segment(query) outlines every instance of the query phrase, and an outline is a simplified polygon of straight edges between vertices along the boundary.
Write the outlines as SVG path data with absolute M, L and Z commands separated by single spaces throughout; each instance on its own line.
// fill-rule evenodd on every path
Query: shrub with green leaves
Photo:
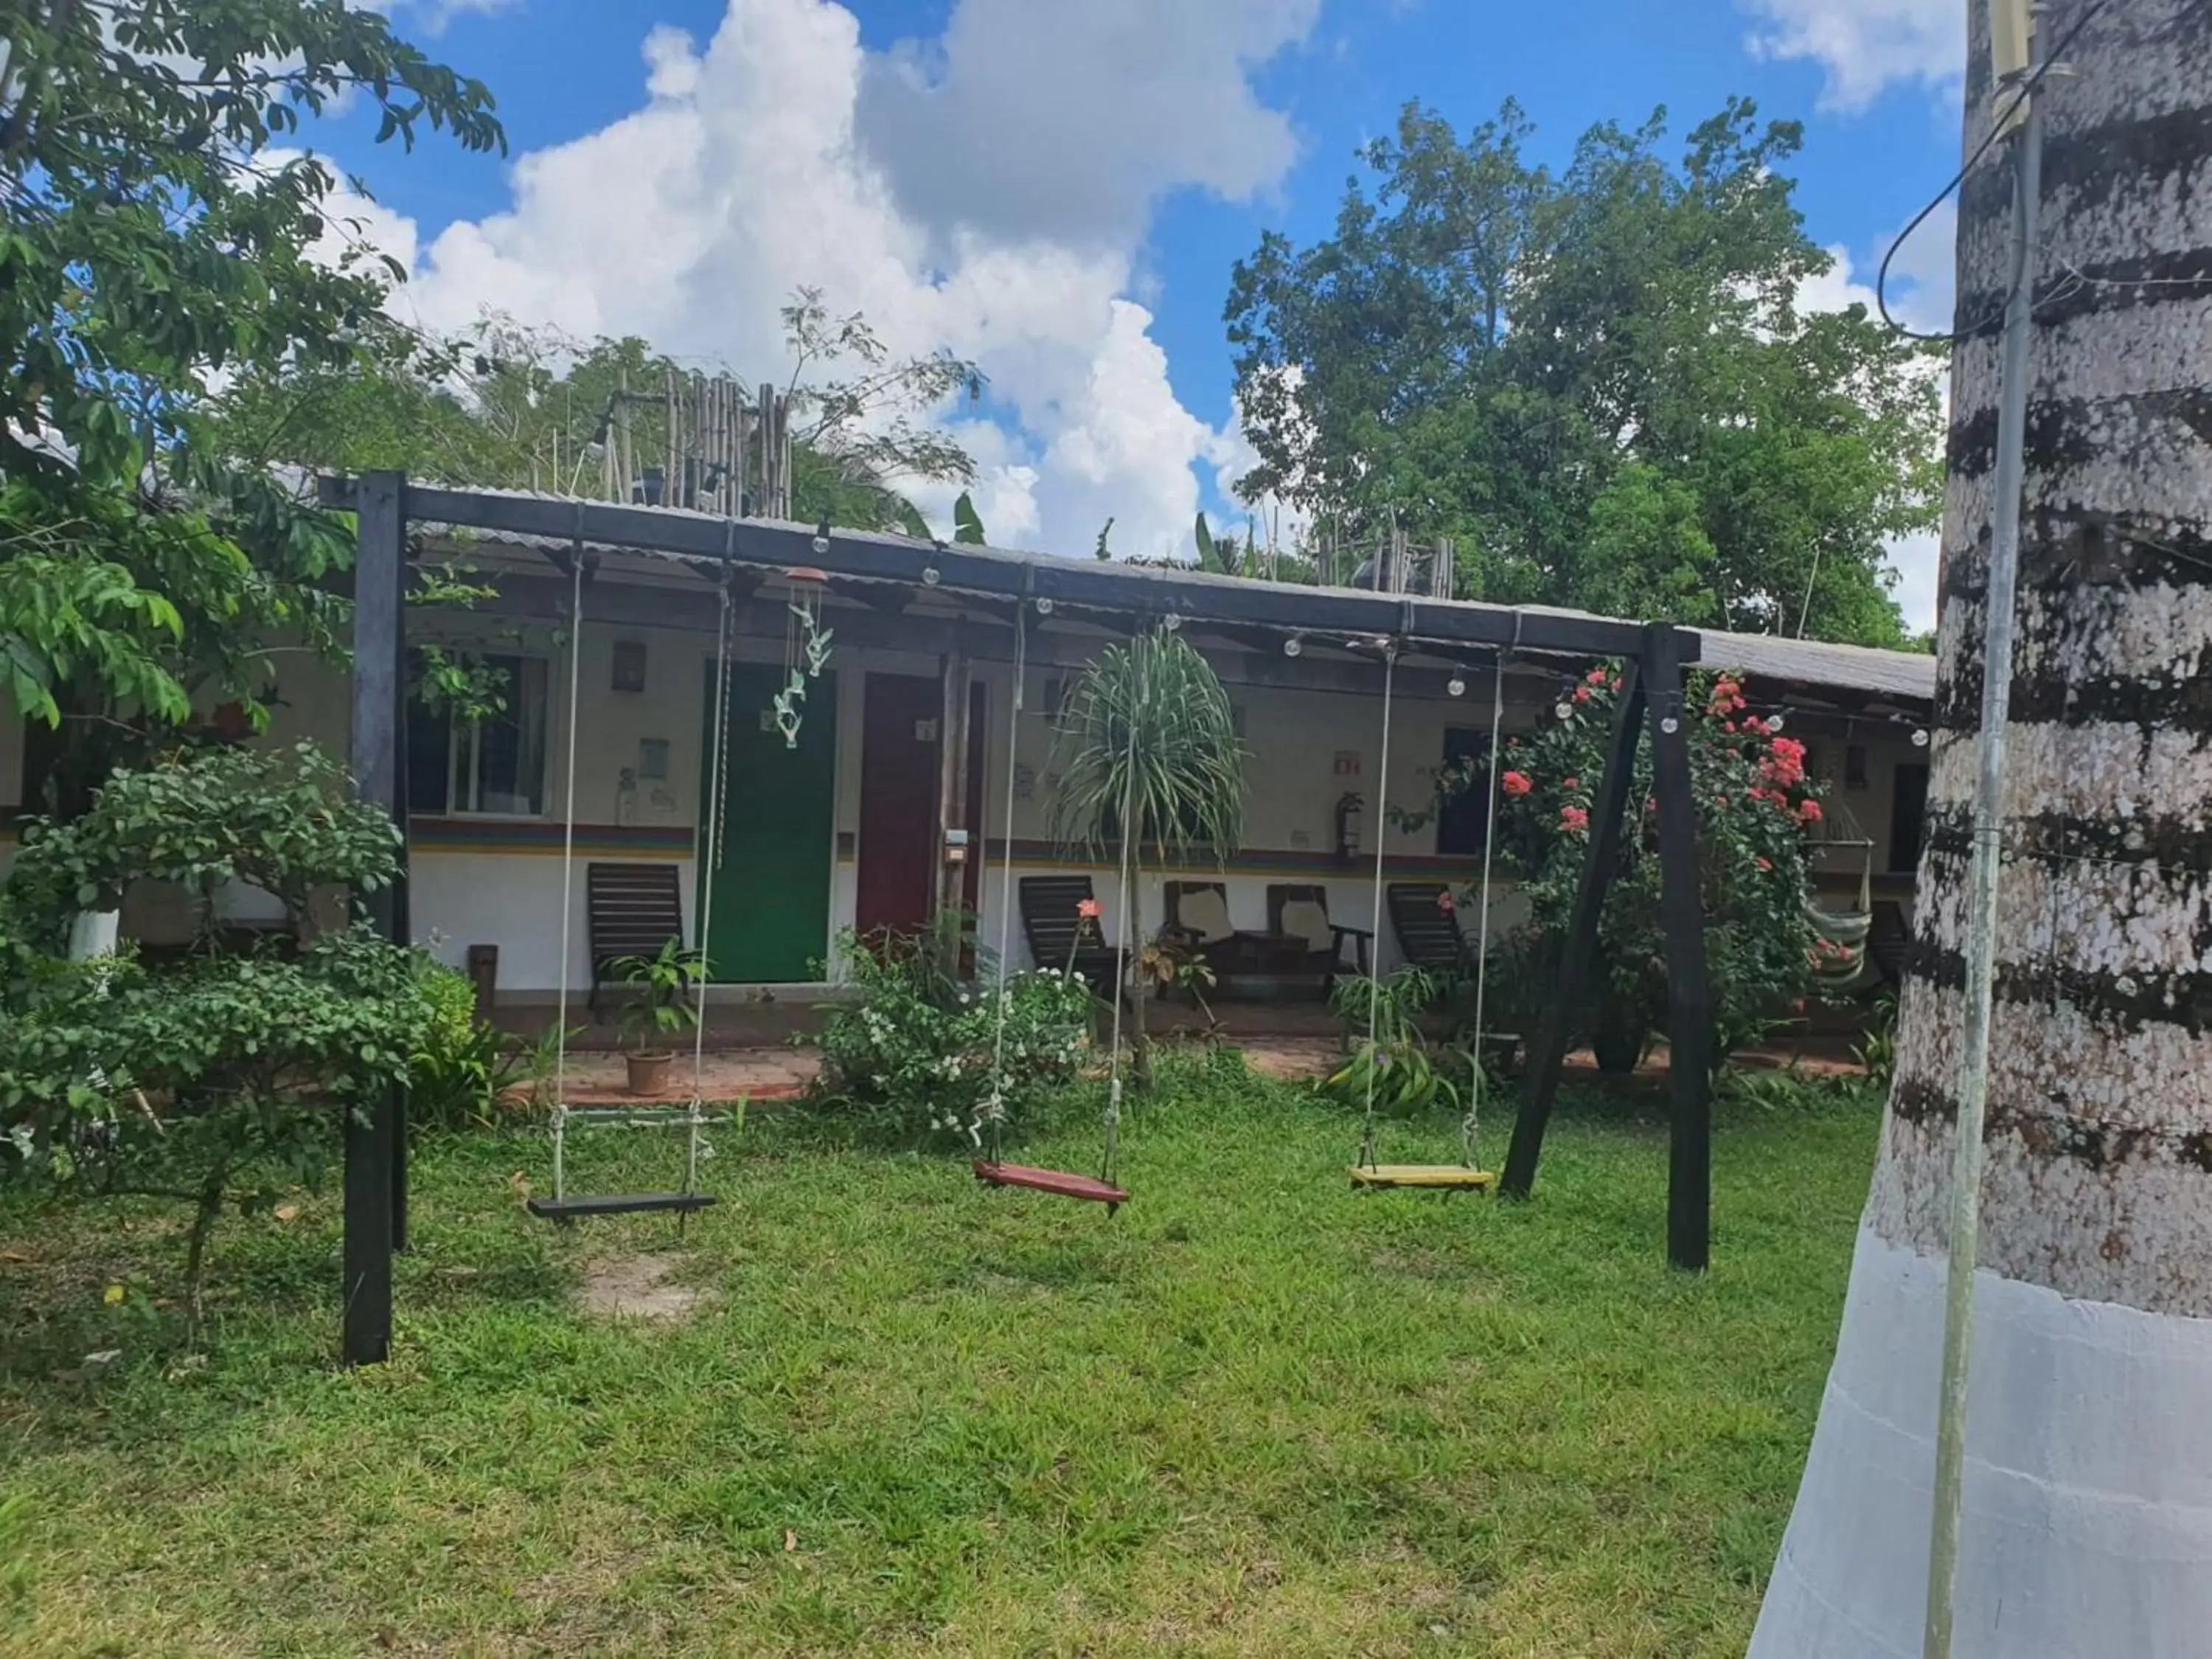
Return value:
M 1086 1048 L 1092 1000 L 1084 983 L 1050 969 L 1007 975 L 1003 990 L 988 969 L 967 981 L 942 974 L 936 951 L 892 939 L 865 942 L 849 930 L 840 941 L 859 999 L 832 1015 L 819 1039 L 826 1063 L 817 1096 L 827 1102 L 892 1117 L 917 1138 L 970 1132 L 995 1096 L 1007 1124 L 1018 1123 L 1047 1090 L 1071 1081 Z
M 466 975 L 425 957 L 418 961 L 416 991 L 422 1004 L 422 1036 L 410 1060 L 408 1079 L 408 1121 L 410 1131 L 448 1131 L 484 1127 L 497 1120 L 501 1096 L 523 1069 L 520 1048 L 477 1014 L 475 985 Z
M 1822 819 L 1819 783 L 1805 771 L 1806 746 L 1781 732 L 1782 719 L 1751 711 L 1739 676 L 1695 676 L 1683 711 L 1697 819 L 1700 895 L 1714 1011 L 1714 1061 L 1757 1040 L 1801 1009 L 1824 948 L 1806 912 L 1809 830 Z M 1494 797 L 1498 864 L 1519 881 L 1531 921 L 1515 945 L 1522 961 L 1549 963 L 1567 922 L 1586 856 L 1621 676 L 1598 667 L 1561 696 L 1565 717 L 1504 745 Z M 1599 968 L 1575 1017 L 1584 1036 L 1620 1035 L 1637 1043 L 1665 1018 L 1669 972 L 1657 846 L 1657 810 L 1648 742 L 1637 754 L 1617 866 L 1601 915 Z M 1490 786 L 1484 757 L 1446 767 L 1437 783 L 1440 799 Z M 1397 813 L 1401 823 L 1425 819 Z
M 387 885 L 396 875 L 397 833 L 380 811 L 355 800 L 342 769 L 307 747 L 289 751 L 194 750 L 169 757 L 151 770 L 115 775 L 83 816 L 66 826 L 30 825 L 7 886 L 7 906 L 33 939 L 59 939 L 75 909 L 112 907 L 136 879 L 174 880 L 201 900 L 198 939 L 181 962 L 148 963 L 130 949 L 82 964 L 35 952 L 9 981 L 0 1017 L 0 1180 L 38 1182 L 75 1196 L 143 1194 L 182 1200 L 195 1210 L 186 1261 L 187 1297 L 195 1320 L 206 1238 L 224 1208 L 265 1209 L 289 1187 L 320 1182 L 346 1113 L 362 1110 L 384 1090 L 406 1083 L 431 1025 L 420 953 L 389 944 L 359 923 L 313 938 L 307 907 L 315 890 L 343 883 L 360 891 Z M 211 900 L 218 885 L 245 881 L 282 901 L 291 929 L 240 951 L 228 946 Z

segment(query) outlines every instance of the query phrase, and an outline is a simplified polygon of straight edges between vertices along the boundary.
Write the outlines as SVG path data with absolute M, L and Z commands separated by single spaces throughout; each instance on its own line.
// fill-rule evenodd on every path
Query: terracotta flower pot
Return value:
M 625 1055 L 628 1074 L 628 1091 L 632 1096 L 647 1097 L 659 1096 L 665 1091 L 673 1055 L 672 1052 L 630 1052 Z

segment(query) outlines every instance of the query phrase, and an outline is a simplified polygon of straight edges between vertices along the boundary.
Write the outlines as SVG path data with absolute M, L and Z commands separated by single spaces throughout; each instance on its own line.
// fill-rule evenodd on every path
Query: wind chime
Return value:
M 803 720 L 809 681 L 819 678 L 830 659 L 834 630 L 822 627 L 820 619 L 827 578 L 820 569 L 794 567 L 782 573 L 788 586 L 783 662 L 784 685 L 772 699 L 773 719 L 788 749 L 796 749 Z

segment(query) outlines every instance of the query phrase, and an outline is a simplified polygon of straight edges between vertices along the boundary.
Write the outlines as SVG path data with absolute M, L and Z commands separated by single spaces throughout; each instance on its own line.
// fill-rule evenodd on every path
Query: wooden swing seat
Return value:
M 1109 1217 L 1131 1196 L 1127 1191 L 1089 1176 L 980 1159 L 973 1164 L 974 1173 L 978 1180 L 991 1186 L 1020 1188 L 1069 1198 L 1105 1203 Z
M 672 1212 L 687 1213 L 708 1207 L 716 1201 L 713 1195 L 705 1194 L 670 1192 L 592 1196 L 574 1196 L 563 1198 L 531 1197 L 525 1204 L 531 1214 L 560 1223 L 593 1217 L 640 1212 Z
M 1462 1165 L 1407 1164 L 1376 1165 L 1348 1165 L 1347 1172 L 1354 1186 L 1371 1189 L 1398 1188 L 1441 1190 L 1483 1190 L 1492 1186 L 1496 1179 L 1492 1172 L 1469 1169 Z

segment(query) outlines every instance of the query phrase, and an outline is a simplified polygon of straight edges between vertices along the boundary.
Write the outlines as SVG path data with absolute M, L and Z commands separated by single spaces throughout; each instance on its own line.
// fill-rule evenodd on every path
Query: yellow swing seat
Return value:
M 1481 1190 L 1489 1188 L 1496 1180 L 1492 1172 L 1451 1164 L 1408 1164 L 1369 1165 L 1354 1164 L 1346 1168 L 1353 1186 L 1370 1189 L 1401 1188 L 1438 1190 Z

